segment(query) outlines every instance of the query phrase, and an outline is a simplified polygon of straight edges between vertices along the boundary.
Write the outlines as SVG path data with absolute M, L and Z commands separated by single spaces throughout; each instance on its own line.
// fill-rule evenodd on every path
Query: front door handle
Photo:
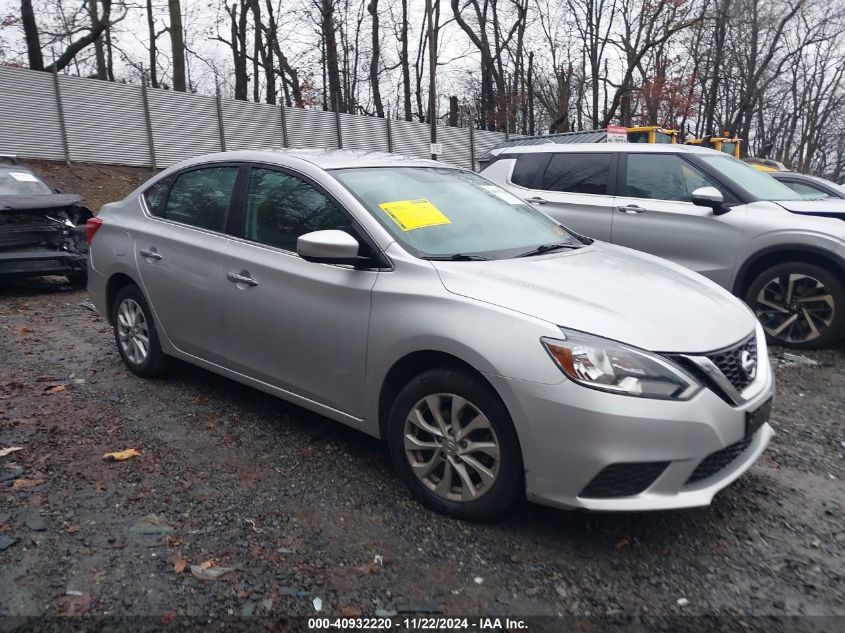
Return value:
M 626 206 L 616 207 L 619 212 L 630 214 L 638 214 L 643 212 L 647 209 L 645 209 L 636 205 L 630 205 Z
M 144 257 L 149 259 L 158 260 L 162 260 L 162 255 L 157 252 L 155 248 L 150 249 L 140 249 L 139 253 Z
M 545 199 L 541 197 L 533 197 L 531 198 L 527 198 L 526 201 L 532 204 L 543 205 L 548 203 L 549 202 Z
M 248 276 L 248 273 L 244 274 L 246 272 L 242 270 L 242 273 L 238 273 L 228 272 L 226 276 L 228 280 L 236 284 L 240 284 L 248 286 L 254 287 L 259 285 L 257 281 Z

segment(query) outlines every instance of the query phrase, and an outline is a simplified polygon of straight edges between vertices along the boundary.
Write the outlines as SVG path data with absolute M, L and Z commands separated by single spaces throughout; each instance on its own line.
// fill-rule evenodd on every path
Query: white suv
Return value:
M 808 200 L 764 173 L 723 153 L 709 149 L 683 145 L 597 144 L 553 144 L 499 148 L 492 151 L 483 174 L 581 234 L 664 257 L 701 273 L 746 300 L 760 320 L 771 341 L 790 347 L 813 348 L 828 346 L 845 332 L 845 200 Z

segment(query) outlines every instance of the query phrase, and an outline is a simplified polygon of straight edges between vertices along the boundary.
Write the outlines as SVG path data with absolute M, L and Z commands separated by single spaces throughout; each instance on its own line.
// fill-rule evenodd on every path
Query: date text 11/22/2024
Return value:
M 506 630 L 510 631 L 527 629 L 527 624 L 525 620 L 517 618 L 485 617 L 468 618 L 464 617 L 412 617 L 402 618 L 388 617 L 334 618 L 326 617 L 322 618 L 308 618 L 308 630 L 335 629 L 358 630 L 388 630 L 397 628 L 401 630 L 427 630 L 442 631 L 464 630 L 497 631 Z

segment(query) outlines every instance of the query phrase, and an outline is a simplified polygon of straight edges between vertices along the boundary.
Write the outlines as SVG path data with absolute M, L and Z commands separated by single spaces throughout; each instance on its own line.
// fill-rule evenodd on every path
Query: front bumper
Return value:
M 64 275 L 85 272 L 87 264 L 87 257 L 85 253 L 66 251 L 43 247 L 34 247 L 20 250 L 0 250 L 0 277 L 28 277 L 48 275 Z
M 525 467 L 527 496 L 530 500 L 557 507 L 609 511 L 632 511 L 674 509 L 709 505 L 716 493 L 734 481 L 756 461 L 775 432 L 766 423 L 746 440 L 746 413 L 755 411 L 774 395 L 774 379 L 768 360 L 765 356 L 751 396 L 740 406 L 731 406 L 706 387 L 689 401 L 671 401 L 632 397 L 593 390 L 564 379 L 557 385 L 549 385 L 486 375 L 509 408 L 520 439 Z M 592 486 L 585 495 L 585 488 L 610 465 L 655 465 L 640 491 L 620 496 L 591 496 Z

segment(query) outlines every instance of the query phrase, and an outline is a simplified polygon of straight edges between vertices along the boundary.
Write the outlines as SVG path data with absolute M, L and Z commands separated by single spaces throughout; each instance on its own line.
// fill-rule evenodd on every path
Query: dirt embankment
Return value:
M 121 199 L 155 173 L 151 169 L 147 168 L 89 163 L 75 163 L 68 165 L 63 162 L 38 160 L 21 160 L 22 163 L 30 167 L 50 185 L 66 193 L 76 193 L 82 195 L 84 204 L 96 213 L 104 204 Z

